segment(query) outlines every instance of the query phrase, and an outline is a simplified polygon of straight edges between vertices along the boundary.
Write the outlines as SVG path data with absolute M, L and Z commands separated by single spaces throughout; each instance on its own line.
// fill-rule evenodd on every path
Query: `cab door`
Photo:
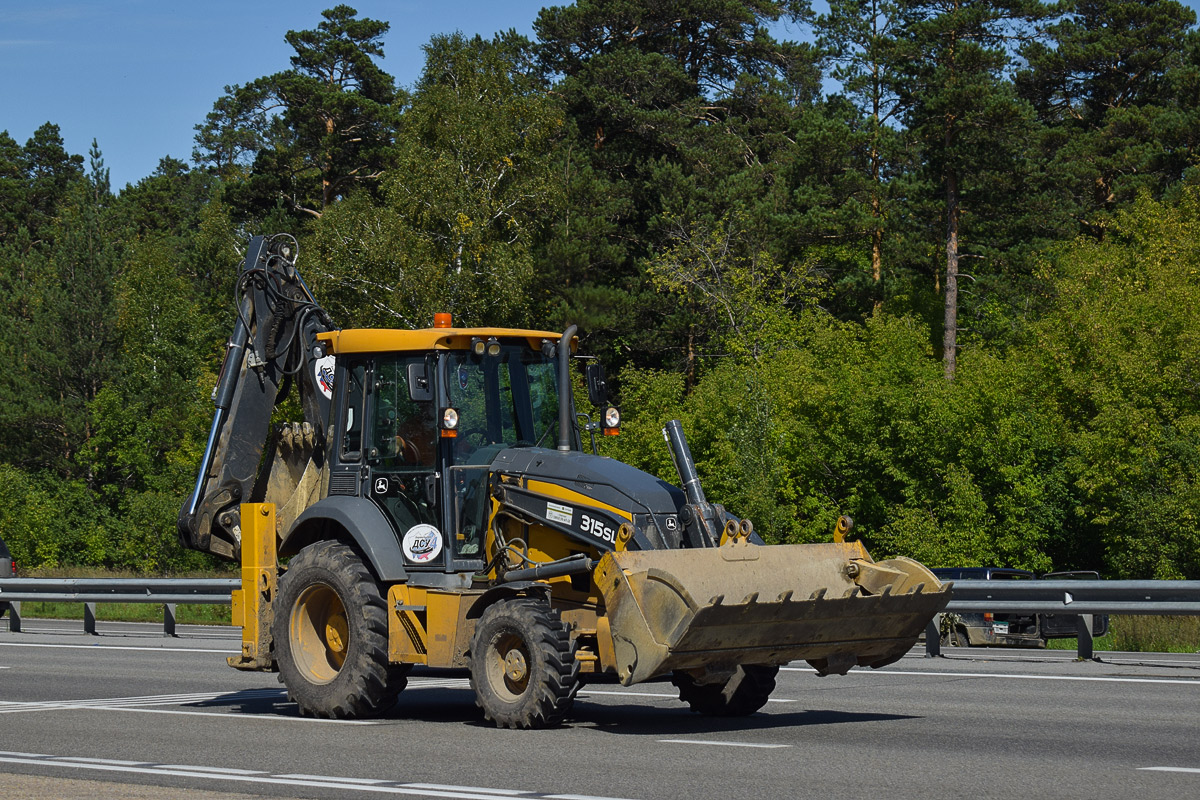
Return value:
M 366 438 L 366 461 L 369 468 L 366 490 L 373 501 L 379 505 L 393 525 L 409 569 L 443 569 L 446 562 L 446 543 L 438 498 L 438 436 L 432 374 L 426 355 L 397 355 L 376 357 L 368 406 Z

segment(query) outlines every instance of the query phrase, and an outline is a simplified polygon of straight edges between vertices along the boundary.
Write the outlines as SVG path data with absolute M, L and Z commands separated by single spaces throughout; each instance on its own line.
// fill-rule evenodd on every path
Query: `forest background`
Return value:
M 103 566 L 158 573 L 206 568 L 208 558 L 179 548 L 174 520 L 193 483 L 211 414 L 210 395 L 234 316 L 233 284 L 248 236 L 285 231 L 299 237 L 301 271 L 340 326 L 426 327 L 435 311 L 452 311 L 458 324 L 581 328 L 582 348 L 607 365 L 623 411 L 624 431 L 604 452 L 674 480 L 659 428 L 669 418 L 682 418 L 710 498 L 747 517 L 771 542 L 825 541 L 843 512 L 875 555 L 907 554 L 928 564 L 1097 569 L 1108 578 L 1200 578 L 1200 37 L 1193 12 L 1173 0 L 936 0 L 834 0 L 818 15 L 801 0 L 585 0 L 540 12 L 532 36 L 433 36 L 421 79 L 404 89 L 384 70 L 383 22 L 336 5 L 305 30 L 282 32 L 295 56 L 277 72 L 228 87 L 197 126 L 192 163 L 164 158 L 154 173 L 114 194 L 99 146 L 84 155 L 68 153 L 52 120 L 23 144 L 0 132 L 0 534 L 24 567 Z M 808 43 L 775 39 L 782 18 L 812 34 Z

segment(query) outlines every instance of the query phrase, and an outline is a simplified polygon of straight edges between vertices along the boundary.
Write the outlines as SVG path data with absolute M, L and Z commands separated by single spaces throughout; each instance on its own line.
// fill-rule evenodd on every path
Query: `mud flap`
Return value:
M 897 660 L 912 647 L 930 619 L 947 605 L 951 595 L 924 566 L 905 558 L 874 563 L 860 543 L 756 546 L 741 539 L 713 549 L 614 552 L 605 555 L 595 570 L 595 580 L 604 595 L 619 679 L 627 686 L 677 669 L 713 673 L 730 672 L 741 664 L 781 664 L 800 659 L 808 660 L 821 674 L 843 674 L 855 665 L 878 667 Z

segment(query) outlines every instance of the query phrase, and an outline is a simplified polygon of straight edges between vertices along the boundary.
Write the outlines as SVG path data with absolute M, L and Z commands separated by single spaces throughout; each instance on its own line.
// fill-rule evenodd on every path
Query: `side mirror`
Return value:
M 588 397 L 593 406 L 602 408 L 608 405 L 608 394 L 604 366 L 593 361 L 586 366 L 585 373 Z
M 414 402 L 428 402 L 433 400 L 433 394 L 428 375 L 427 364 L 414 362 L 407 365 L 407 375 L 410 400 Z

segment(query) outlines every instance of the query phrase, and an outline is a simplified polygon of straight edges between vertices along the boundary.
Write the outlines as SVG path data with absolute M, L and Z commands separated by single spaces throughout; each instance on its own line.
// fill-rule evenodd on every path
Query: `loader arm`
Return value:
M 238 312 L 213 397 L 215 410 L 195 486 L 179 515 L 178 532 L 184 546 L 235 561 L 240 556 L 241 530 L 239 503 L 267 500 L 284 505 L 298 484 L 314 482 L 301 476 L 321 470 L 332 395 L 333 360 L 315 336 L 333 328 L 328 314 L 317 304 L 295 267 L 296 243 L 290 235 L 252 238 L 237 282 Z M 269 437 L 272 410 L 294 384 L 299 394 L 306 422 L 277 431 L 272 445 L 278 452 L 262 458 Z

